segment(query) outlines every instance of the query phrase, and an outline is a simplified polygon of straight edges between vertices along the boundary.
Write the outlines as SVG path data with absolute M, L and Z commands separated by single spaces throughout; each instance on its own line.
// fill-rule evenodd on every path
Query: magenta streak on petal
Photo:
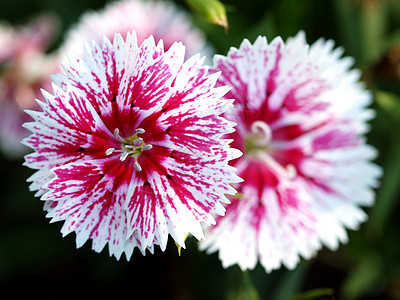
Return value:
M 168 65 L 164 64 L 163 60 L 159 60 L 153 66 L 149 66 L 136 77 L 130 76 L 127 83 L 126 83 L 128 87 L 123 100 L 123 106 L 138 107 L 141 109 L 146 110 L 152 109 L 162 98 L 168 90 L 168 88 L 165 84 L 168 79 L 172 76 Z
M 305 130 L 298 124 L 293 124 L 295 125 L 290 125 L 278 128 L 273 131 L 273 135 L 274 141 L 288 141 L 293 140 L 299 137 L 305 133 Z
M 151 235 L 153 235 L 157 226 L 156 221 L 157 223 L 156 208 L 160 205 L 159 200 L 155 195 L 149 183 L 145 182 L 142 186 L 138 186 L 136 187 L 131 200 L 129 202 L 128 211 L 133 213 L 132 217 L 133 216 L 137 216 L 135 218 L 130 220 L 130 224 L 131 228 L 138 228 L 140 232 L 139 231 L 139 235 L 143 235 L 147 239 Z
M 165 101 L 165 96 L 169 89 L 165 82 L 172 77 L 169 67 L 161 59 L 153 65 L 149 67 L 136 77 L 128 77 L 126 84 L 126 91 L 123 91 L 124 97 L 120 100 L 124 103 L 119 103 L 117 111 L 119 116 L 118 121 L 121 131 L 124 136 L 129 136 L 134 134 L 133 129 L 140 127 L 145 128 L 148 132 L 152 131 L 145 125 L 141 125 L 137 123 L 140 116 L 140 111 L 152 110 L 163 101 Z M 150 116 L 155 120 L 155 116 Z
M 143 169 L 141 172 L 137 172 L 135 175 L 138 181 L 137 186 L 134 191 L 131 199 L 128 199 L 127 206 L 127 210 L 131 213 L 130 222 L 131 228 L 139 229 L 139 235 L 143 235 L 147 239 L 149 236 L 154 235 L 155 231 L 158 227 L 158 221 L 160 216 L 156 215 L 158 208 L 165 212 L 164 218 L 168 219 L 168 215 L 163 208 L 163 204 L 160 197 L 156 196 L 155 192 L 148 180 L 155 177 L 165 177 L 167 171 L 165 167 L 165 160 L 169 158 L 169 149 L 162 147 L 154 146 L 151 150 L 143 152 L 139 157 L 138 161 Z M 173 203 L 169 203 L 173 206 Z
M 138 159 L 139 164 L 142 166 L 143 170 L 135 173 L 138 183 L 132 195 L 131 199 L 127 199 L 127 210 L 131 214 L 129 222 L 131 228 L 139 229 L 139 236 L 143 235 L 146 239 L 151 235 L 153 235 L 158 226 L 157 221 L 161 217 L 156 215 L 157 208 L 162 208 L 161 197 L 157 197 L 148 180 L 155 177 L 159 176 L 161 177 L 166 176 L 165 161 L 169 156 L 169 149 L 162 147 L 154 146 L 151 150 L 143 152 Z M 164 218 L 168 219 L 168 215 L 166 213 Z
M 216 67 L 211 71 L 222 71 L 222 75 L 218 78 L 217 85 L 218 86 L 231 85 L 231 90 L 224 96 L 228 99 L 235 99 L 235 106 L 242 106 L 246 102 L 247 94 L 247 85 L 243 83 L 239 76 L 238 70 L 235 64 L 231 64 L 231 63 L 225 60 L 219 59 L 216 63 Z
M 99 221 L 93 229 L 91 233 L 96 232 L 96 236 L 98 233 L 98 228 L 103 219 L 111 212 L 115 209 L 115 203 L 122 207 L 125 200 L 126 194 L 128 187 L 133 175 L 134 169 L 132 166 L 133 162 L 133 159 L 123 161 L 107 160 L 104 165 L 102 171 L 113 179 L 113 185 L 112 190 L 107 191 L 106 196 L 110 197 L 102 204 L 102 209 L 100 212 L 100 216 Z M 115 215 L 110 223 L 114 223 L 114 226 L 121 226 L 112 221 L 119 221 L 114 219 Z M 119 195 L 116 194 L 116 190 L 120 190 Z M 109 230 L 112 230 L 112 226 L 109 226 Z M 118 196 L 122 196 L 123 198 L 118 198 Z M 108 233 L 111 235 L 111 232 Z
M 100 50 L 96 47 L 89 54 L 99 68 L 98 72 L 104 76 L 100 78 L 94 71 L 87 72 L 70 67 L 68 71 L 69 82 L 81 92 L 85 98 L 89 101 L 96 111 L 101 117 L 106 125 L 110 130 L 114 130 L 118 123 L 113 112 L 111 105 L 117 99 L 119 84 L 124 73 L 124 70 L 119 70 L 119 73 L 116 68 L 115 53 L 109 44 L 106 44 L 107 48 Z
M 323 80 L 315 79 L 315 78 L 301 83 L 296 86 L 292 87 L 291 91 L 287 94 L 284 101 L 284 105 L 290 112 L 300 110 L 306 114 L 310 114 L 316 111 L 321 111 L 326 109 L 330 104 L 322 102 L 318 99 L 324 91 L 331 89 L 331 87 Z M 312 82 L 313 84 L 318 83 L 318 88 L 315 88 L 306 95 L 299 96 L 295 94 L 298 93 L 298 90 L 306 86 Z
M 357 138 L 355 133 L 351 131 L 346 131 L 335 128 L 330 130 L 322 135 L 317 136 L 313 141 L 312 145 L 313 151 L 325 150 L 330 149 L 345 147 L 354 146 L 358 145 L 360 143 Z
M 291 188 L 286 188 L 282 191 L 278 190 L 277 192 L 279 204 L 282 214 L 285 215 L 289 210 L 293 208 L 299 210 L 299 200 L 297 197 L 297 193 L 298 193 L 295 189 Z
M 206 76 L 207 72 L 205 68 L 201 68 L 199 69 L 195 69 L 194 73 L 193 70 L 186 71 L 189 73 L 185 79 L 185 83 L 186 85 L 185 90 L 177 92 L 168 99 L 163 106 L 163 110 L 167 111 L 179 108 L 183 103 L 188 103 L 196 101 L 197 97 L 204 95 L 204 92 L 208 93 L 207 89 L 202 90 L 198 91 L 199 87 L 204 87 L 208 86 L 207 80 L 209 79 Z
M 248 118 L 247 123 L 248 128 L 250 128 L 252 123 L 255 121 L 260 120 L 264 121 L 267 124 L 271 124 L 282 117 L 282 110 L 271 110 L 269 104 L 269 97 L 270 97 L 272 93 L 268 91 L 267 90 L 267 95 L 265 100 L 262 104 L 259 110 L 252 112 L 253 118 Z
M 276 80 L 279 74 L 280 68 L 279 69 L 279 64 L 282 58 L 282 44 L 278 43 L 275 49 L 276 53 L 275 63 L 273 68 L 271 72 L 269 74 L 267 78 L 267 82 L 266 87 L 267 91 L 267 95 L 271 95 L 275 90 L 277 85 Z M 279 107 L 275 108 L 277 109 L 272 109 L 270 110 L 275 111 L 279 109 Z M 268 61 L 268 56 L 266 58 Z
M 147 180 L 147 178 L 151 178 L 154 172 L 160 176 L 165 176 L 167 173 L 166 165 L 165 161 L 169 158 L 170 150 L 164 147 L 154 146 L 151 150 L 147 151 L 143 151 L 140 155 L 138 159 L 139 164 L 143 167 L 143 171 L 136 174 L 136 176 L 140 177 L 145 183 Z
M 262 199 L 262 193 L 265 186 L 276 187 L 278 183 L 278 179 L 269 169 L 265 164 L 257 160 L 253 159 L 250 159 L 246 162 L 247 166 L 239 176 L 245 180 L 245 184 L 241 184 L 238 188 L 238 192 L 241 193 L 242 189 L 245 185 L 251 185 L 255 187 L 258 192 L 258 199 Z
M 126 194 L 125 190 L 130 181 L 132 176 L 132 161 L 119 162 L 119 159 L 108 159 L 96 166 L 89 162 L 79 165 L 69 166 L 61 168 L 56 168 L 54 171 L 57 177 L 49 184 L 49 189 L 55 191 L 51 193 L 54 200 L 63 200 L 66 206 L 65 210 L 62 206 L 56 209 L 60 218 L 64 219 L 70 216 L 80 223 L 71 225 L 78 228 L 78 232 L 85 231 L 89 231 L 89 237 L 94 237 L 99 235 L 99 226 L 105 226 L 112 231 L 118 227 L 116 218 L 120 217 L 122 202 Z M 100 209 L 96 218 L 90 216 L 95 209 Z M 111 231 L 108 235 L 104 237 L 107 241 L 111 239 Z M 68 200 L 76 202 L 72 206 L 68 204 Z M 104 224 L 104 222 L 110 222 L 110 224 Z M 82 227 L 85 223 L 87 227 Z M 71 199 L 80 199 L 78 201 Z M 107 221 L 110 216 L 111 218 Z
M 291 165 L 295 167 L 297 172 L 297 175 L 302 175 L 300 171 L 299 172 L 299 167 L 306 156 L 303 149 L 298 147 L 296 148 L 287 148 L 279 149 L 271 151 L 270 155 L 281 165 L 285 167 L 289 165 Z
M 85 102 L 78 101 L 80 97 L 71 92 L 69 99 L 56 93 L 55 97 L 48 103 L 46 112 L 38 115 L 37 122 L 48 129 L 44 130 L 38 128 L 37 132 L 31 135 L 27 141 L 33 149 L 37 150 L 37 152 L 26 157 L 27 163 L 34 168 L 41 168 L 36 164 L 41 161 L 49 164 L 48 169 L 57 166 L 61 163 L 71 162 L 84 157 L 103 157 L 106 149 L 113 146 L 108 139 L 107 129 L 99 124 L 95 124 L 92 114 L 84 104 Z
M 277 219 L 283 222 L 283 218 L 290 217 L 293 212 L 301 210 L 309 221 L 315 222 L 316 220 L 310 211 L 304 211 L 308 207 L 306 203 L 302 203 L 302 201 L 299 197 L 299 190 L 294 186 L 282 186 L 281 179 L 278 179 L 265 164 L 254 162 L 250 164 L 253 170 L 249 172 L 245 172 L 242 176 L 245 181 L 245 185 L 252 184 L 259 190 L 258 201 L 258 205 L 254 207 L 254 213 L 253 211 L 254 218 L 251 222 L 251 226 L 259 230 L 260 221 L 265 218 L 269 218 L 267 214 L 269 204 L 267 198 L 262 203 L 263 192 L 266 189 L 270 189 L 276 193 L 280 214 L 280 218 Z M 303 223 L 302 218 L 298 219 L 294 223 L 290 222 L 292 230 L 301 231 L 308 235 L 312 235 L 316 231 Z M 258 181 L 251 181 L 252 177 L 258 177 Z
M 194 186 L 198 190 L 200 189 L 200 185 L 203 189 L 207 189 L 211 187 L 211 184 L 201 180 L 203 179 L 196 172 L 196 168 L 192 169 L 187 169 L 193 171 L 190 173 L 188 172 L 183 174 L 171 170 L 169 175 L 170 183 L 175 189 L 176 194 L 179 196 L 180 200 L 188 209 L 193 211 L 193 207 L 198 207 L 202 212 L 209 213 L 215 204 L 215 199 L 209 199 L 208 203 L 203 203 L 197 199 L 187 190 L 185 186 Z M 175 151 L 171 151 L 171 158 L 174 162 L 174 164 L 193 166 L 199 166 L 200 169 L 202 163 L 200 158 L 196 158 L 187 154 Z M 195 205 L 191 206 L 191 203 Z
M 195 149 L 199 151 L 203 151 L 207 153 L 211 152 L 211 148 L 218 145 L 218 142 L 212 139 L 213 136 L 220 131 L 218 124 L 218 117 L 214 116 L 203 117 L 202 119 L 197 118 L 196 116 L 188 118 L 183 118 L 183 116 L 177 116 L 175 117 L 171 117 L 169 120 L 172 125 L 168 128 L 168 132 L 171 137 L 171 141 L 184 146 L 184 147 L 190 145 L 190 149 Z M 207 120 L 211 124 L 215 124 L 214 127 L 207 128 L 207 133 L 205 133 L 203 127 L 197 124 L 200 120 L 202 121 Z M 192 127 L 194 128 L 190 130 L 186 129 Z

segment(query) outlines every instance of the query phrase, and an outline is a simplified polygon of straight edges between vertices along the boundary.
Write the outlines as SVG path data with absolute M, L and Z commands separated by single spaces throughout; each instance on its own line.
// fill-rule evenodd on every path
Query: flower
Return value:
M 360 71 L 349 69 L 353 63 L 351 58 L 341 58 L 342 48 L 333 49 L 335 43 L 321 39 L 310 46 L 306 44 L 305 34 L 301 32 L 285 43 L 278 37 L 268 44 L 265 37 L 259 37 L 252 46 L 248 40 L 244 40 L 239 49 L 231 48 L 227 56 L 215 56 L 212 72 L 222 72 L 217 84 L 233 86 L 226 98 L 235 98 L 235 107 L 226 117 L 237 123 L 237 131 L 228 136 L 234 140 L 232 146 L 243 151 L 243 157 L 232 162 L 243 182 L 236 185 L 238 196 L 230 198 L 232 203 L 227 207 L 226 216 L 217 218 L 217 225 L 206 232 L 206 240 L 200 247 L 211 253 L 217 251 L 224 267 L 237 264 L 243 269 L 253 269 L 259 260 L 267 272 L 284 265 L 292 270 L 302 257 L 309 259 L 324 245 L 333 250 L 342 242 L 347 242 L 346 228 L 355 230 L 368 217 L 360 206 L 371 206 L 374 201 L 373 188 L 377 186 L 381 169 L 371 161 L 376 155 L 375 149 L 366 144 L 363 135 L 368 129 L 367 122 L 375 113 L 366 107 L 372 102 L 370 94 L 359 81 Z
M 169 233 L 182 248 L 188 232 L 198 239 L 204 238 L 201 223 L 214 224 L 213 214 L 224 214 L 223 202 L 228 201 L 224 194 L 236 193 L 231 184 L 239 181 L 228 161 L 239 157 L 240 151 L 229 147 L 229 142 L 221 137 L 233 131 L 233 123 L 219 116 L 232 105 L 232 100 L 221 99 L 229 87 L 214 87 L 219 74 L 207 75 L 208 67 L 202 67 L 202 58 L 195 56 L 184 62 L 185 48 L 181 43 L 175 43 L 164 53 L 162 40 L 156 45 L 152 36 L 145 40 L 142 45 L 138 46 L 135 34 L 128 34 L 125 42 L 121 35 L 116 34 L 112 44 L 106 37 L 100 47 L 94 40 L 91 46 L 87 46 L 85 59 L 71 57 L 65 67 L 66 75 L 57 74 L 54 78 L 60 85 L 53 85 L 54 94 L 43 92 L 47 102 L 39 102 L 43 112 L 29 111 L 35 121 L 25 125 L 33 134 L 23 142 L 35 151 L 25 157 L 25 166 L 39 170 L 27 180 L 32 182 L 30 189 L 39 191 L 35 194 L 45 201 L 45 207 L 52 222 L 65 221 L 61 231 L 63 235 L 75 232 L 77 247 L 82 246 L 88 239 L 92 239 L 92 248 L 98 253 L 108 244 L 110 254 L 119 259 L 123 252 L 129 260 L 136 246 L 144 253 L 148 249 L 152 252 L 155 244 L 165 250 Z
M 201 31 L 194 28 L 188 15 L 171 2 L 167 1 L 122 0 L 110 3 L 103 9 L 99 11 L 92 11 L 84 13 L 78 23 L 72 28 L 67 33 L 64 44 L 60 48 L 60 55 L 67 53 L 74 52 L 79 55 L 83 54 L 83 41 L 90 42 L 92 39 L 100 43 L 103 35 L 112 40 L 115 33 L 120 33 L 124 39 L 128 31 L 135 30 L 139 45 L 149 36 L 153 35 L 156 41 L 162 39 L 166 50 L 168 50 L 174 42 L 181 41 L 187 48 L 186 53 L 187 57 L 200 53 L 207 56 L 211 51 L 209 47 L 205 45 L 205 38 Z
M 29 135 L 28 131 L 22 128 L 22 124 L 30 120 L 30 117 L 24 113 L 23 109 L 39 109 L 34 99 L 40 97 L 40 87 L 51 87 L 50 74 L 58 71 L 58 63 L 53 56 L 45 52 L 55 34 L 57 26 L 57 21 L 55 17 L 48 15 L 41 15 L 23 26 L 15 27 L 5 23 L 0 24 L 0 147 L 4 155 L 10 158 L 21 158 L 29 149 L 20 143 L 21 140 Z

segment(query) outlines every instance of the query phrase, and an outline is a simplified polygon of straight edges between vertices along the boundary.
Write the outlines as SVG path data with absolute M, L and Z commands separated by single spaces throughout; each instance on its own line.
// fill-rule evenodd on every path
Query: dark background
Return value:
M 381 186 L 377 191 L 376 206 L 366 209 L 371 218 L 356 232 L 349 232 L 349 243 L 342 246 L 335 252 L 324 249 L 312 260 L 303 262 L 292 272 L 283 268 L 268 275 L 259 264 L 254 271 L 242 273 L 237 266 L 223 270 L 216 254 L 210 256 L 198 251 L 196 242 L 189 238 L 180 258 L 171 239 L 165 253 L 156 248 L 154 255 L 148 254 L 144 256 L 136 249 L 129 263 L 123 255 L 120 261 L 110 258 L 106 247 L 100 255 L 90 249 L 91 243 L 87 243 L 80 249 L 76 250 L 74 233 L 62 239 L 60 232 L 62 223 L 50 224 L 43 211 L 43 203 L 29 192 L 26 179 L 34 172 L 22 166 L 22 160 L 0 157 L 0 287 L 5 299 L 65 299 L 104 296 L 110 297 L 182 299 L 257 299 L 257 295 L 263 299 L 285 299 L 303 291 L 319 288 L 334 288 L 337 299 L 400 299 L 400 228 L 399 215 L 400 147 L 400 0 L 327 0 L 235 1 L 225 1 L 228 13 L 229 29 L 227 33 L 221 28 L 208 23 L 190 11 L 197 26 L 205 31 L 210 42 L 218 53 L 225 54 L 231 45 L 237 47 L 246 36 L 252 43 L 258 35 L 265 35 L 270 40 L 279 34 L 285 39 L 296 34 L 300 29 L 305 30 L 309 44 L 321 37 L 336 40 L 336 45 L 345 47 L 345 53 L 354 57 L 356 66 L 363 71 L 363 79 L 374 94 L 373 108 L 378 112 L 367 140 L 381 152 L 376 162 L 384 167 L 385 172 Z M 15 0 L 0 2 L 0 19 L 16 24 L 22 23 L 37 13 L 52 12 L 60 18 L 60 33 L 49 51 L 55 50 L 61 42 L 65 31 L 88 9 L 97 9 L 104 6 L 105 1 L 87 0 Z M 176 1 L 184 9 L 188 9 L 183 1 Z

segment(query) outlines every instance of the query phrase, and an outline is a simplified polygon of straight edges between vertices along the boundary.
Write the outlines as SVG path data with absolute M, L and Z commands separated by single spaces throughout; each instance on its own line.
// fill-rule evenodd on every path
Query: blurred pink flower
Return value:
M 353 63 L 351 58 L 341 58 L 342 48 L 333 49 L 334 45 L 332 41 L 319 40 L 311 46 L 307 45 L 304 34 L 300 32 L 296 37 L 289 39 L 286 44 L 279 38 L 274 39 L 269 45 L 264 37 L 259 37 L 252 46 L 248 40 L 244 40 L 239 49 L 232 48 L 226 57 L 215 56 L 213 72 L 222 72 L 217 85 L 231 85 L 232 89 L 225 97 L 235 99 L 235 108 L 225 117 L 237 123 L 237 131 L 228 137 L 234 139 L 232 146 L 245 152 L 243 157 L 232 162 L 245 182 L 237 184 L 238 196 L 230 198 L 232 203 L 226 207 L 226 216 L 217 218 L 217 225 L 209 228 L 201 247 L 211 253 L 217 250 L 225 268 L 236 263 L 243 269 L 253 269 L 259 260 L 267 272 L 279 268 L 282 264 L 292 270 L 297 264 L 301 256 L 309 260 L 324 244 L 333 250 L 347 240 L 346 228 L 355 230 L 368 217 L 360 207 L 372 205 L 374 201 L 373 188 L 377 186 L 381 169 L 370 161 L 377 155 L 375 149 L 366 144 L 363 135 L 368 129 L 366 121 L 373 117 L 374 112 L 366 108 L 371 102 L 371 97 L 359 81 L 360 71 L 349 69 Z
M 179 9 L 174 3 L 167 1 L 122 0 L 113 2 L 106 6 L 103 10 L 87 12 L 81 17 L 79 22 L 67 33 L 65 41 L 60 50 L 60 55 L 64 55 L 74 51 L 77 55 L 83 55 L 83 41 L 90 42 L 92 39 L 100 43 L 103 36 L 112 39 L 115 33 L 120 33 L 124 39 L 128 31 L 135 30 L 139 45 L 148 37 L 152 34 L 156 41 L 163 39 L 164 45 L 166 51 L 175 41 L 180 41 L 187 47 L 186 52 L 187 58 L 198 53 L 202 55 L 208 55 L 211 49 L 206 45 L 204 35 L 198 30 L 194 28 L 189 17 L 184 11 Z
M 29 135 L 28 131 L 22 127 L 23 123 L 31 119 L 23 110 L 28 109 L 38 108 L 35 98 L 41 97 L 40 90 L 41 87 L 47 88 L 50 87 L 50 74 L 54 72 L 58 71 L 57 63 L 55 57 L 45 54 L 45 52 L 55 34 L 57 26 L 57 20 L 51 16 L 46 15 L 38 17 L 29 23 L 22 27 L 14 27 L 4 23 L 0 24 L 0 147 L 6 156 L 12 158 L 21 158 L 23 154 L 27 152 L 28 148 L 21 144 L 21 140 Z
M 198 55 L 184 62 L 185 48 L 181 43 L 175 43 L 164 53 L 162 40 L 156 45 L 152 36 L 138 46 L 135 35 L 128 34 L 125 43 L 120 34 L 116 34 L 113 43 L 104 37 L 101 47 L 95 42 L 86 48 L 86 59 L 73 58 L 65 65 L 66 75 L 58 74 L 54 76 L 63 90 L 54 84 L 54 94 L 44 93 L 47 103 L 39 102 L 43 112 L 29 112 L 35 121 L 24 125 L 33 133 L 24 143 L 36 151 L 26 156 L 25 165 L 38 171 L 27 180 L 32 181 L 30 189 L 38 191 L 36 195 L 46 202 L 45 208 L 51 221 L 65 221 L 61 231 L 65 235 L 75 231 L 77 248 L 92 238 L 92 248 L 99 253 L 108 244 L 110 254 L 119 259 L 124 252 L 128 260 L 136 246 L 144 253 L 146 249 L 153 251 L 155 244 L 165 250 L 169 233 L 179 245 L 184 247 L 185 238 L 189 232 L 198 239 L 204 238 L 200 223 L 215 224 L 212 214 L 222 215 L 225 210 L 220 202 L 228 202 L 224 194 L 235 194 L 231 184 L 240 180 L 234 173 L 235 169 L 229 165 L 229 160 L 237 158 L 241 152 L 229 147 L 229 142 L 221 137 L 233 131 L 233 123 L 219 116 L 232 106 L 232 100 L 221 99 L 229 87 L 214 87 L 218 74 L 209 76 Z

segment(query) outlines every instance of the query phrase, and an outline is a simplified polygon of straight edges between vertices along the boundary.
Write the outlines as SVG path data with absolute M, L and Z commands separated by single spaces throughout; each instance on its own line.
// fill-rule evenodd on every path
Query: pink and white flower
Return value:
M 375 149 L 365 143 L 364 135 L 368 129 L 366 121 L 373 117 L 374 112 L 366 107 L 371 103 L 371 96 L 359 81 L 360 71 L 349 69 L 353 63 L 351 58 L 341 58 L 342 48 L 335 49 L 332 41 L 319 40 L 310 46 L 306 44 L 304 33 L 300 33 L 285 43 L 278 37 L 268 44 L 265 37 L 259 37 L 252 46 L 248 40 L 244 40 L 239 49 L 231 48 L 227 56 L 215 56 L 213 72 L 222 72 L 217 85 L 231 85 L 232 89 L 225 97 L 235 99 L 235 109 L 225 116 L 238 124 L 235 132 L 230 135 L 234 142 L 232 146 L 245 152 L 242 158 L 231 162 L 238 170 L 237 174 L 245 180 L 235 186 L 240 196 L 230 198 L 232 203 L 227 207 L 226 217 L 217 217 L 217 225 L 206 232 L 206 241 L 200 245 L 209 252 L 218 251 L 224 267 L 237 264 L 243 269 L 253 269 L 259 261 L 268 272 L 283 265 L 290 269 L 295 267 L 301 256 L 309 260 L 324 245 L 333 250 L 347 240 L 346 228 L 355 230 L 368 217 L 360 206 L 371 206 L 374 201 L 373 188 L 377 186 L 381 169 L 370 161 L 377 155 Z
M 77 24 L 67 32 L 64 44 L 61 47 L 60 54 L 74 52 L 78 55 L 83 54 L 83 41 L 89 42 L 94 40 L 100 43 L 103 35 L 112 40 L 115 33 L 119 33 L 125 38 L 127 33 L 135 29 L 137 38 L 139 45 L 152 34 L 156 41 L 162 39 L 166 50 L 168 50 L 174 42 L 180 41 L 187 47 L 186 56 L 189 57 L 198 53 L 203 55 L 207 55 L 211 52 L 210 47 L 206 45 L 205 37 L 202 32 L 194 28 L 189 16 L 172 2 L 168 1 L 121 0 L 110 3 L 103 9 L 99 11 L 90 11 L 83 14 Z
M 232 106 L 232 100 L 222 99 L 229 87 L 214 87 L 218 74 L 209 75 L 199 56 L 195 56 L 184 62 L 185 48 L 181 43 L 175 43 L 164 53 L 162 40 L 156 45 L 151 36 L 138 46 L 135 34 L 127 34 L 126 43 L 118 33 L 112 43 L 105 37 L 101 47 L 94 40 L 91 46 L 87 46 L 85 59 L 71 57 L 65 67 L 66 75 L 57 74 L 54 78 L 58 84 L 53 86 L 54 94 L 43 92 L 47 102 L 38 102 L 43 112 L 29 111 L 35 121 L 25 125 L 33 134 L 23 142 L 36 151 L 26 156 L 25 166 L 39 170 L 29 178 L 31 190 L 37 190 L 37 194 L 43 200 L 51 222 L 65 221 L 61 231 L 63 235 L 75 232 L 77 247 L 81 246 L 89 239 L 93 239 L 92 248 L 99 253 L 108 244 L 110 254 L 119 259 L 124 252 L 128 260 L 136 246 L 144 253 L 147 248 L 152 252 L 155 244 L 165 250 L 169 234 L 182 248 L 188 232 L 198 239 L 204 238 L 201 223 L 211 224 L 215 222 L 212 215 L 222 215 L 225 210 L 222 204 L 228 201 L 225 195 L 236 193 L 231 184 L 239 181 L 228 161 L 237 158 L 241 152 L 229 147 L 229 141 L 222 138 L 233 131 L 233 123 L 219 116 Z
M 43 15 L 22 26 L 17 27 L 4 23 L 0 24 L 0 148 L 5 156 L 12 158 L 20 158 L 30 150 L 20 143 L 22 139 L 28 136 L 29 132 L 21 126 L 23 123 L 29 121 L 30 117 L 22 110 L 26 109 L 37 109 L 39 108 L 34 99 L 40 97 L 40 87 L 51 87 L 51 83 L 50 74 L 59 70 L 58 63 L 54 56 L 45 53 L 52 39 L 55 35 L 57 24 L 55 17 L 47 15 Z

